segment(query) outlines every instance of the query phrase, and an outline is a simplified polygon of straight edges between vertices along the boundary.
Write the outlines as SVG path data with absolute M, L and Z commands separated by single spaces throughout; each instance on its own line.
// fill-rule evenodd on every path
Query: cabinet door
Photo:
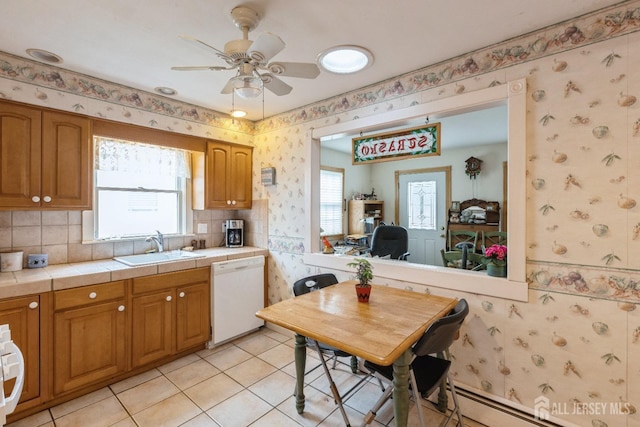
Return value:
M 251 207 L 252 197 L 252 147 L 237 146 L 211 140 L 207 144 L 207 153 L 205 167 L 206 208 L 246 209 Z
M 206 209 L 219 208 L 227 208 L 230 204 L 230 182 L 228 178 L 230 173 L 230 145 L 221 143 L 209 141 L 207 145 L 207 154 L 205 167 Z
M 0 206 L 9 208 L 39 206 L 39 201 L 32 201 L 32 197 L 40 197 L 40 181 L 41 159 L 40 143 L 41 139 L 41 114 L 39 110 L 6 103 L 0 103 Z
M 210 339 L 210 334 L 211 324 L 209 315 L 210 307 L 210 285 L 208 282 L 179 288 L 177 290 L 177 299 L 176 308 L 177 312 L 176 329 L 176 350 L 181 351 L 205 342 Z
M 251 208 L 252 198 L 252 151 L 251 147 L 232 146 L 231 151 L 231 162 L 230 179 L 231 183 L 230 194 L 230 198 L 234 208 L 243 209 Z
M 54 393 L 58 394 L 102 380 L 126 371 L 126 320 L 124 300 L 118 300 L 57 312 L 54 316 Z
M 40 396 L 40 332 L 39 327 L 40 315 L 39 296 L 31 296 L 0 302 L 0 324 L 8 324 L 11 330 L 12 339 L 22 352 L 25 362 L 25 374 L 23 390 L 19 401 L 22 403 Z M 15 379 L 4 382 L 4 393 L 7 397 L 13 388 Z
M 91 209 L 92 182 L 91 167 L 92 147 L 90 133 L 90 123 L 89 119 L 75 115 L 45 111 L 42 117 L 42 154 L 43 158 L 42 167 L 42 207 Z
M 173 321 L 174 291 L 170 290 L 166 290 L 156 293 L 134 297 L 132 301 L 132 364 L 134 368 L 138 367 L 172 354 Z

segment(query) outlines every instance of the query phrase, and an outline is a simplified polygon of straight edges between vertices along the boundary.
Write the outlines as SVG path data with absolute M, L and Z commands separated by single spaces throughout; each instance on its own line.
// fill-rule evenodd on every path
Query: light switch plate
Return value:
M 208 233 L 208 227 L 206 223 L 198 223 L 197 226 L 197 233 L 200 234 L 204 234 Z

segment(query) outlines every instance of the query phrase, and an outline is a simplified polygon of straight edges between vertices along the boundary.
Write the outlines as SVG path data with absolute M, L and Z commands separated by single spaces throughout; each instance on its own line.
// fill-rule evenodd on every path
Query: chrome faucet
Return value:
M 157 248 L 157 252 L 163 252 L 164 248 L 164 241 L 162 233 L 158 230 L 156 230 L 156 235 L 152 235 L 146 238 L 147 243 L 148 242 L 153 241 L 156 243 Z

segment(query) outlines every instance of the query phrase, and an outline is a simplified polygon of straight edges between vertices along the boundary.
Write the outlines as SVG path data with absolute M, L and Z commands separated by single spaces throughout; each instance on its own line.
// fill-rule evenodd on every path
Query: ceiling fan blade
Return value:
M 222 89 L 220 93 L 223 94 L 231 94 L 234 88 L 233 82 L 233 78 L 231 79 L 229 79 L 225 86 Z
M 177 67 L 171 67 L 172 70 L 183 71 L 207 70 L 219 71 L 220 70 L 227 70 L 231 69 L 231 68 L 219 66 L 179 66 Z
M 209 50 L 213 50 L 216 54 L 226 62 L 233 65 L 234 60 L 228 56 L 222 51 L 202 41 L 190 36 L 186 35 L 180 35 L 179 37 L 184 40 L 202 48 Z
M 271 91 L 275 94 L 279 96 L 285 95 L 291 93 L 292 87 L 276 77 L 268 73 L 260 75 L 263 82 L 264 87 Z
M 265 64 L 274 56 L 284 49 L 285 44 L 279 36 L 266 32 L 259 35 L 251 45 L 247 51 L 247 55 L 252 59 L 262 64 Z
M 267 68 L 272 73 L 281 76 L 314 79 L 320 74 L 320 70 L 316 64 L 310 63 L 286 62 L 275 62 L 268 64 Z

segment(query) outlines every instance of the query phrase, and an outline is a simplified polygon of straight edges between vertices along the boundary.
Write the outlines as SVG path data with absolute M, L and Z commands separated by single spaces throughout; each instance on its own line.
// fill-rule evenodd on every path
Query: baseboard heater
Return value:
M 531 414 L 495 400 L 490 399 L 475 392 L 456 384 L 456 391 L 459 398 L 463 416 L 484 424 L 490 427 L 507 425 L 511 427 L 564 427 L 575 426 L 575 424 L 569 423 L 564 423 L 560 424 L 550 421 L 537 419 Z

